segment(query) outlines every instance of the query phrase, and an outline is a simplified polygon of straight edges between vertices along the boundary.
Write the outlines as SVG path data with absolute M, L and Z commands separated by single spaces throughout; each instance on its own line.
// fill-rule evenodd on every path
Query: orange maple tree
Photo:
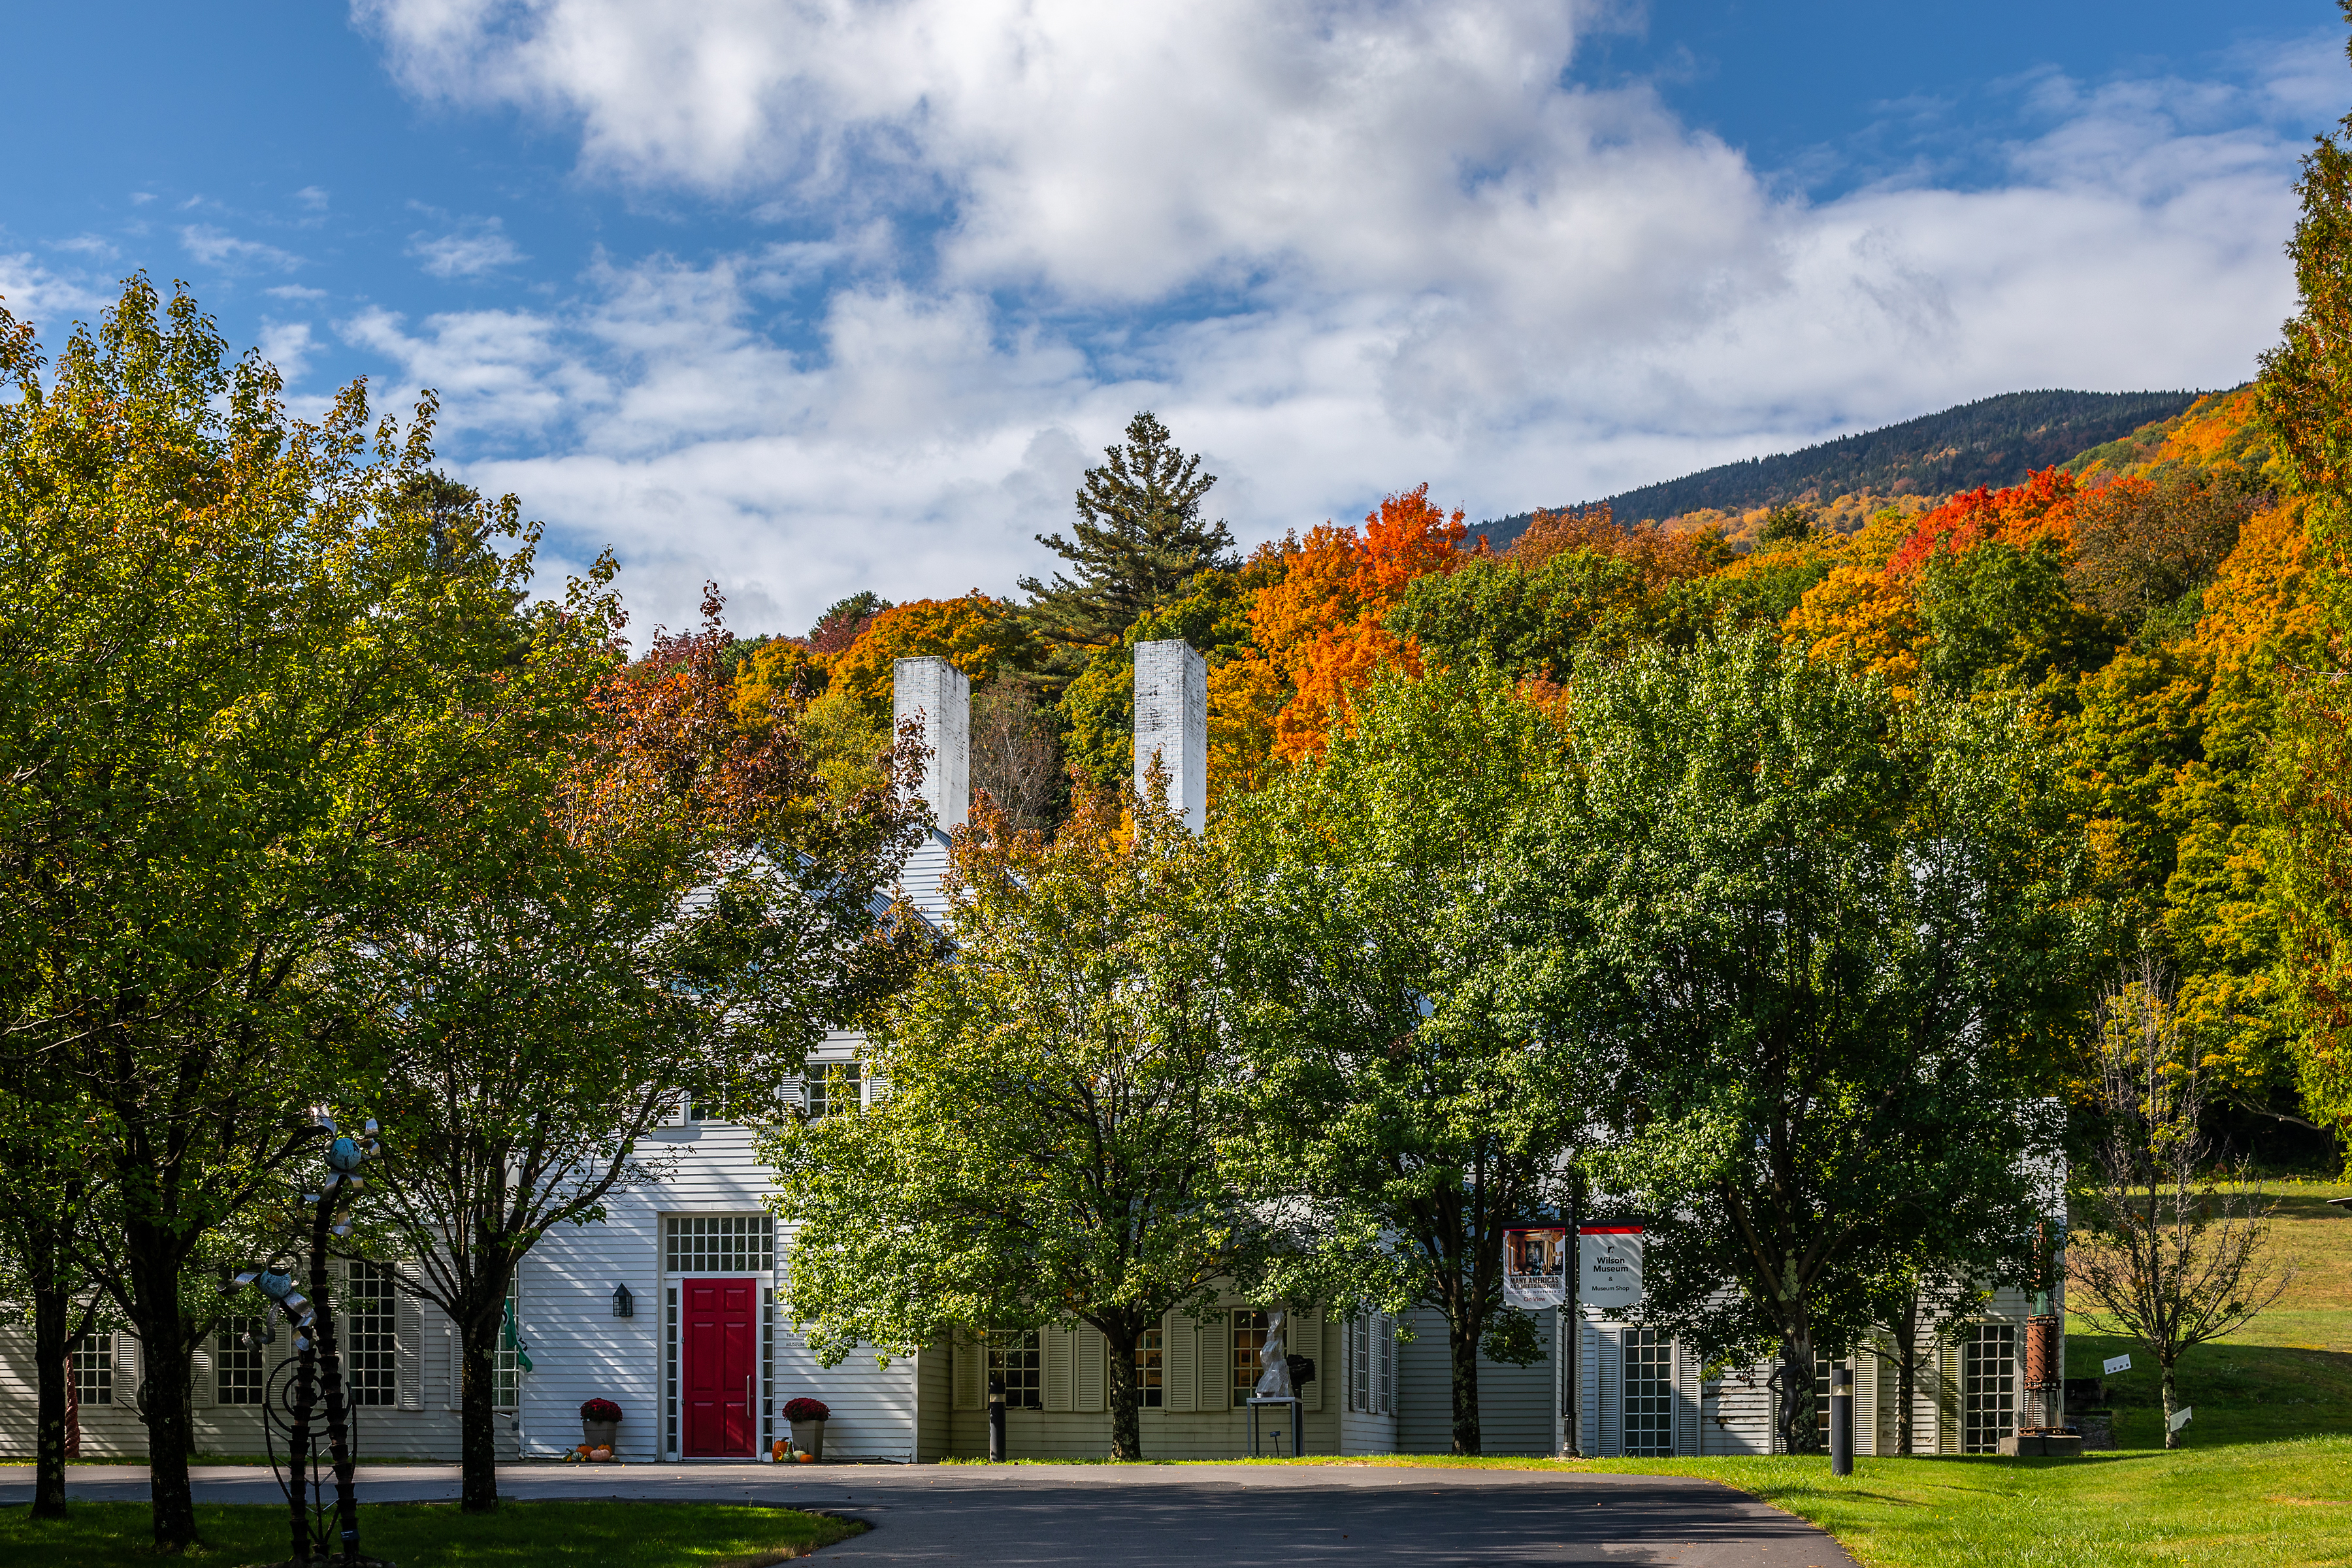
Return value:
M 1229 778 L 1255 780 L 1267 757 L 1286 763 L 1318 752 L 1329 728 L 1381 667 L 1393 663 L 1418 671 L 1415 647 L 1386 630 L 1382 619 L 1420 575 L 1448 570 L 1470 557 L 1459 548 L 1467 531 L 1461 508 L 1449 514 L 1429 500 L 1427 483 L 1385 497 L 1360 529 L 1327 522 L 1267 548 L 1284 565 L 1283 576 L 1259 592 L 1251 611 L 1251 651 L 1222 667 L 1211 679 L 1211 700 L 1218 770 Z

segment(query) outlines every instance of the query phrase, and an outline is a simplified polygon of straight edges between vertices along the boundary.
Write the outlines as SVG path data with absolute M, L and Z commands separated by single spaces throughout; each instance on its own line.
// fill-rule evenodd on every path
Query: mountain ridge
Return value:
M 2203 394 L 2193 391 L 2102 393 L 2046 389 L 1998 395 L 1788 452 L 1724 464 L 1581 504 L 1610 506 L 1620 522 L 1668 521 L 1701 511 L 1731 515 L 1795 502 L 1822 506 L 1845 496 L 1865 493 L 1901 500 L 1929 500 L 1982 486 L 2000 488 L 2022 482 L 2031 471 L 2066 462 L 2087 450 L 2184 412 Z M 1515 542 L 1536 515 L 1533 510 L 1476 525 L 1497 551 Z

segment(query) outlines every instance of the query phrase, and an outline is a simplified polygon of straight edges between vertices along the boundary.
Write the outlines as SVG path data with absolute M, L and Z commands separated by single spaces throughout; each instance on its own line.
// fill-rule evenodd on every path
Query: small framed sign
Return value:
M 2129 1371 L 2131 1367 L 2131 1359 L 2128 1353 L 2105 1359 L 2103 1363 L 2103 1374 L 2111 1375 Z

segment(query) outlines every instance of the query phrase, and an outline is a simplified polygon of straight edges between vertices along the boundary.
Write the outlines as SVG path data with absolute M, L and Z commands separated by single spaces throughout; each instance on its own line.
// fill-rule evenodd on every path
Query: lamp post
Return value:
M 1836 1364 L 1831 1372 L 1830 1423 L 1832 1473 L 1834 1477 L 1851 1477 L 1853 1466 L 1853 1373 L 1850 1364 Z

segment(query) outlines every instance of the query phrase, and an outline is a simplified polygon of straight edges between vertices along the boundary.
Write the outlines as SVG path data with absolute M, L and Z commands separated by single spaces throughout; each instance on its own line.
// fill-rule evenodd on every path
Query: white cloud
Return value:
M 327 299 L 327 289 L 298 285 L 280 285 L 270 288 L 263 291 L 270 297 L 289 301 L 313 301 Z
M 478 278 L 501 268 L 528 258 L 502 230 L 501 219 L 493 216 L 485 219 L 467 220 L 451 232 L 436 236 L 420 233 L 413 235 L 406 253 L 419 259 L 425 272 L 441 279 Z
M 78 279 L 66 277 L 37 264 L 28 253 L 0 253 L 0 305 L 19 321 L 33 322 L 52 353 L 64 342 L 71 320 L 95 321 L 98 315 L 115 301 L 115 295 L 91 289 Z
M 2323 43 L 2244 58 L 2214 79 L 2079 83 L 2046 71 L 2011 85 L 2023 132 L 1985 153 L 2003 178 L 1963 191 L 1916 175 L 1818 204 L 1781 193 L 1733 150 L 1677 122 L 1650 91 L 1563 86 L 1583 10 L 1464 0 L 1200 0 L 1184 7 L 1057 0 L 910 0 L 883 8 L 712 1 L 691 16 L 616 0 L 362 0 L 358 7 L 409 89 L 430 99 L 518 105 L 577 125 L 585 174 L 649 192 L 683 190 L 795 228 L 794 245 L 702 259 L 600 259 L 571 300 L 531 311 L 354 319 L 343 331 L 448 396 L 448 428 L 484 481 L 515 489 L 583 550 L 614 542 L 660 618 L 680 621 L 703 574 L 719 575 L 756 629 L 799 626 L 842 590 L 1001 591 L 1040 561 L 1030 534 L 1063 525 L 1076 474 L 1136 407 L 1152 406 L 1225 478 L 1214 497 L 1243 534 L 1265 538 L 1421 481 L 1481 517 L 1591 496 L 2026 385 L 2130 388 L 2235 383 L 2293 303 L 2280 246 L 2293 223 L 2292 170 Z
M 324 188 L 315 185 L 308 185 L 293 193 L 296 201 L 309 210 L 316 212 L 324 212 L 330 205 L 330 193 Z
M 179 231 L 184 249 L 200 264 L 236 272 L 262 269 L 290 271 L 302 265 L 302 258 L 265 243 L 236 237 L 212 226 L 184 226 Z
M 310 358 L 320 347 L 309 323 L 266 321 L 263 325 L 257 346 L 262 357 L 278 371 L 284 384 L 289 386 L 300 381 L 305 374 Z
M 51 248 L 89 257 L 95 261 L 102 262 L 113 259 L 119 253 L 113 243 L 97 235 L 85 233 L 67 239 L 51 242 Z

